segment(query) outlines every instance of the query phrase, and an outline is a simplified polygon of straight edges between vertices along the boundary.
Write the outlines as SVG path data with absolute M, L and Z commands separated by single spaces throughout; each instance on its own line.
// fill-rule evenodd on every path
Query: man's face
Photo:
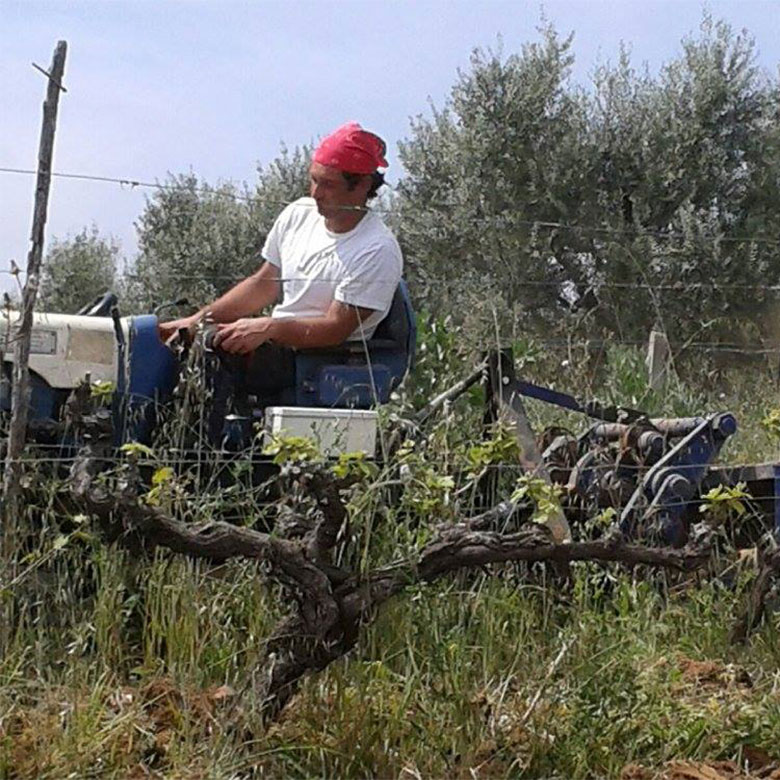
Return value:
M 370 185 L 370 180 L 365 183 L 361 180 L 354 189 L 350 190 L 348 184 L 340 170 L 332 167 L 313 162 L 309 170 L 310 184 L 310 195 L 315 200 L 319 213 L 326 218 L 332 218 L 352 213 L 350 209 L 341 207 L 359 207 L 365 205 L 367 191 Z

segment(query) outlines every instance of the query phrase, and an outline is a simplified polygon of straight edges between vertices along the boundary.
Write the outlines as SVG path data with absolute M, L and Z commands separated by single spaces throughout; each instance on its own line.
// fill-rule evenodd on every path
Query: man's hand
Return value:
M 219 348 L 229 353 L 238 354 L 246 354 L 250 353 L 272 338 L 272 331 L 274 322 L 271 317 L 261 317 L 257 318 L 243 318 L 230 323 L 216 325 L 217 331 L 213 342 L 215 348 Z
M 166 343 L 183 329 L 191 332 L 200 319 L 198 314 L 183 318 L 166 322 L 162 322 L 158 323 L 158 333 L 162 341 Z

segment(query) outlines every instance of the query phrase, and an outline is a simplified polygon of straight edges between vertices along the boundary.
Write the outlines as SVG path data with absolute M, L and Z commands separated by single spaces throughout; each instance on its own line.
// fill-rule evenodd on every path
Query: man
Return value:
M 309 173 L 311 197 L 298 199 L 283 210 L 268 235 L 262 253 L 264 262 L 258 271 L 194 315 L 159 325 L 160 335 L 165 340 L 183 328 L 191 328 L 207 315 L 216 325 L 214 346 L 225 353 L 250 356 L 255 367 L 273 369 L 275 385 L 290 380 L 291 349 L 335 346 L 345 341 L 367 339 L 388 312 L 402 273 L 402 257 L 397 241 L 378 216 L 367 209 L 367 204 L 385 180 L 377 168 L 387 168 L 384 141 L 352 121 L 327 136 L 315 150 Z M 250 316 L 275 303 L 271 316 Z

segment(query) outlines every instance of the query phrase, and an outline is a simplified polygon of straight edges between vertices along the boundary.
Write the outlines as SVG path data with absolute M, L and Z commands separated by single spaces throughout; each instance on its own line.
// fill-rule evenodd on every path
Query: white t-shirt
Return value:
M 377 215 L 367 212 L 354 229 L 346 233 L 334 233 L 326 229 L 324 218 L 318 212 L 313 198 L 304 197 L 288 205 L 278 217 L 267 237 L 262 253 L 264 260 L 279 268 L 282 281 L 282 302 L 275 306 L 271 316 L 279 318 L 324 316 L 333 300 L 363 308 L 372 309 L 372 313 L 348 339 L 353 340 L 370 337 L 389 309 L 402 274 L 403 262 L 400 249 L 394 236 Z

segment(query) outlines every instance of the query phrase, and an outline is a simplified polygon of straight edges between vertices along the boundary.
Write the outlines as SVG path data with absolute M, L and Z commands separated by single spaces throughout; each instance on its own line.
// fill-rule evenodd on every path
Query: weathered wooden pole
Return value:
M 12 404 L 2 496 L 3 548 L 7 554 L 19 508 L 21 467 L 20 459 L 25 445 L 30 396 L 29 361 L 33 311 L 38 292 L 51 176 L 54 139 L 60 91 L 64 90 L 62 84 L 67 48 L 66 41 L 59 41 L 55 49 L 50 70 L 46 75 L 48 80 L 38 155 L 38 165 L 31 239 L 32 244 L 28 256 L 26 279 L 23 291 L 20 315 L 14 328 L 14 359 L 12 393 Z

